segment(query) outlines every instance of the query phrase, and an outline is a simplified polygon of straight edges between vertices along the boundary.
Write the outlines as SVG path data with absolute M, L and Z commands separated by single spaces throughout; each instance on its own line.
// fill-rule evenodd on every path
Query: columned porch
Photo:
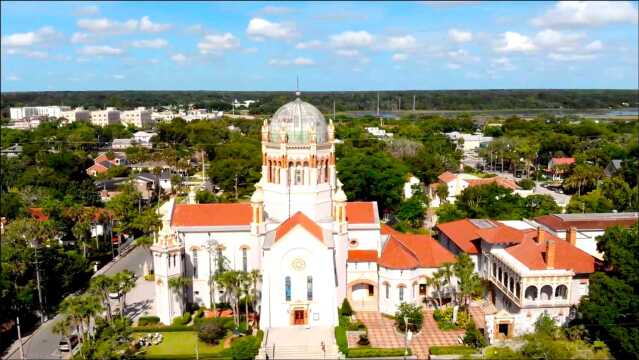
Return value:
M 378 311 L 378 292 L 377 285 L 374 281 L 363 279 L 359 279 L 353 281 L 347 285 L 347 297 L 354 311 Z

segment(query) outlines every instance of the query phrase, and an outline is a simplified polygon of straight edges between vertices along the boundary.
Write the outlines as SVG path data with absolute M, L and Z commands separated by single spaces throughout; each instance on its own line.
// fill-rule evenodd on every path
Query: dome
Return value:
M 289 143 L 298 144 L 306 144 L 311 142 L 311 133 L 315 134 L 316 143 L 325 143 L 327 140 L 327 124 L 325 119 L 321 112 L 314 106 L 297 98 L 297 99 L 284 105 L 278 109 L 272 117 L 269 124 L 269 140 L 273 142 L 280 142 L 282 129 L 287 133 Z

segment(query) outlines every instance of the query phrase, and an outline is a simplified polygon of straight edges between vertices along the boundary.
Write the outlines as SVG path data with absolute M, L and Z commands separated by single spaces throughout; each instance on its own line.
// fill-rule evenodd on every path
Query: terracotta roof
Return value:
M 477 234 L 485 241 L 492 244 L 496 244 L 517 243 L 521 242 L 524 238 L 525 232 L 505 225 L 497 223 L 495 227 L 491 228 L 477 229 Z
M 555 231 L 564 231 L 574 226 L 577 230 L 604 230 L 610 227 L 615 226 L 629 227 L 637 223 L 639 217 L 636 212 L 633 216 L 621 216 L 625 213 L 619 213 L 615 214 L 609 213 L 604 214 L 588 214 L 592 216 L 583 216 L 580 218 L 572 218 L 566 215 L 563 219 L 561 215 L 546 215 L 538 217 L 534 219 L 537 223 L 541 224 Z
M 299 210 L 292 216 L 281 224 L 279 226 L 275 232 L 275 241 L 277 241 L 287 234 L 290 231 L 297 226 L 301 226 L 314 236 L 316 238 L 321 241 L 323 241 L 323 231 L 321 227 L 316 223 Z
M 556 253 L 554 269 L 562 269 L 571 270 L 577 273 L 592 273 L 595 269 L 595 258 L 564 240 L 548 235 L 545 236 L 555 240 Z M 547 247 L 546 243 L 541 244 L 527 237 L 519 244 L 504 249 L 531 270 L 542 270 L 546 269 L 545 255 Z M 532 232 L 537 233 L 534 229 Z
M 491 184 L 495 184 L 502 187 L 514 190 L 521 189 L 513 180 L 507 179 L 499 176 L 495 176 L 497 177 L 478 179 L 470 179 L 464 180 L 468 183 L 470 187 Z
M 109 166 L 106 166 L 100 163 L 95 163 L 86 170 L 87 172 L 93 169 L 94 169 L 96 173 L 103 173 L 107 171 L 108 171 Z
M 377 262 L 378 259 L 376 250 L 348 250 L 348 262 Z
M 448 183 L 456 179 L 456 175 L 448 171 L 446 171 L 438 176 L 438 179 L 443 182 L 446 183 Z
M 249 203 L 225 203 L 221 204 L 177 204 L 173 210 L 172 223 L 173 226 L 226 226 L 249 225 L 252 220 L 252 210 Z
M 556 166 L 559 165 L 569 165 L 575 163 L 575 158 L 573 157 L 560 157 L 556 158 L 552 158 L 551 161 L 552 165 Z
M 469 254 L 479 254 L 479 247 L 472 241 L 479 239 L 480 237 L 476 230 L 480 229 L 474 225 L 469 219 L 463 219 L 436 225 L 436 229 L 445 235 L 463 251 Z
M 42 208 L 29 208 L 29 211 L 31 215 L 35 220 L 42 221 L 46 221 L 49 219 L 48 215 L 47 215 L 44 213 Z
M 371 224 L 376 222 L 376 218 L 374 202 L 346 202 L 346 214 L 347 222 L 351 224 Z
M 381 231 L 384 234 L 389 235 L 378 262 L 382 266 L 392 269 L 436 268 L 447 262 L 454 262 L 455 258 L 453 254 L 428 235 L 408 234 L 401 233 L 383 224 Z

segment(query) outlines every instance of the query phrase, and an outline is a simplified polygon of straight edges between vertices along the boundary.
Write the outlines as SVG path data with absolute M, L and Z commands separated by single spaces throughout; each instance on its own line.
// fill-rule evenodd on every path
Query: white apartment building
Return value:
M 152 116 L 152 111 L 147 109 L 144 107 L 138 107 L 137 109 L 124 111 L 121 114 L 121 121 L 124 125 L 131 126 L 138 128 L 145 128 L 151 126 L 154 122 Z
M 133 134 L 133 135 L 135 142 L 136 143 L 141 146 L 146 147 L 151 147 L 151 138 L 156 135 L 156 133 L 143 131 L 139 131 Z
M 10 108 L 10 116 L 11 120 L 21 120 L 25 118 L 38 117 L 52 117 L 57 118 L 61 117 L 61 112 L 66 111 L 71 108 L 67 106 L 34 106 L 32 107 L 14 107 Z
M 66 123 L 72 123 L 78 121 L 91 121 L 91 114 L 89 111 L 82 108 L 75 108 L 77 109 L 61 111 L 59 117 L 66 119 Z
M 91 123 L 94 125 L 104 127 L 113 124 L 120 124 L 120 111 L 112 107 L 108 107 L 104 110 L 97 110 L 91 112 Z

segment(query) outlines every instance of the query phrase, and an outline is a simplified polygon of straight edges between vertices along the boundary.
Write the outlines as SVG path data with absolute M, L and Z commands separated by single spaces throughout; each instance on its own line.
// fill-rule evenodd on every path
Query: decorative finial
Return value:
M 298 98 L 301 94 L 300 90 L 299 89 L 299 75 L 297 75 L 296 86 L 296 93 L 295 93 Z

